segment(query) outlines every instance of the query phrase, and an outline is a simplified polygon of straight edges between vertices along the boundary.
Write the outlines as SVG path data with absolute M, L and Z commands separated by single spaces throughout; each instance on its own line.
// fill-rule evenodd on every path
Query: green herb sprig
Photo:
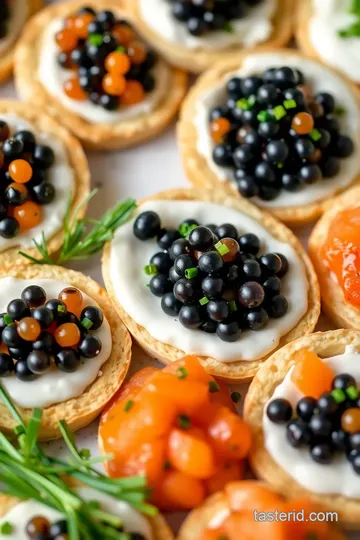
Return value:
M 115 479 L 108 478 L 95 469 L 94 465 L 112 459 L 113 455 L 108 455 L 92 458 L 88 449 L 79 451 L 73 436 L 64 420 L 57 423 L 70 454 L 69 460 L 63 461 L 47 456 L 38 443 L 38 437 L 42 415 L 42 409 L 34 409 L 31 418 L 26 426 L 5 390 L 0 385 L 0 398 L 14 418 L 18 425 L 14 428 L 15 442 L 11 442 L 0 431 L 0 464 L 1 492 L 22 499 L 32 499 L 57 510 L 64 515 L 67 522 L 69 540 L 88 540 L 99 537 L 103 540 L 114 540 L 122 537 L 119 529 L 122 525 L 122 520 L 106 511 L 93 501 L 84 501 L 63 477 L 72 479 L 101 492 L 128 503 L 141 512 L 150 516 L 157 515 L 157 509 L 146 502 L 149 493 L 144 476 Z
M 347 28 L 338 30 L 338 35 L 342 38 L 347 38 L 360 37 L 360 0 L 353 0 L 349 12 L 350 14 L 355 16 L 355 21 Z
M 42 233 L 42 239 L 40 243 L 33 238 L 33 242 L 41 256 L 40 260 L 25 253 L 19 250 L 19 254 L 34 263 L 39 264 L 56 264 L 61 265 L 71 260 L 83 260 L 88 258 L 101 250 L 107 241 L 111 240 L 117 228 L 127 221 L 127 220 L 136 208 L 136 201 L 133 199 L 128 199 L 119 203 L 114 207 L 110 209 L 98 220 L 83 218 L 79 218 L 79 214 L 82 209 L 94 196 L 99 191 L 95 188 L 75 210 L 73 217 L 70 216 L 71 204 L 71 195 L 69 198 L 64 219 L 64 240 L 60 251 L 57 256 L 50 255 L 44 233 Z

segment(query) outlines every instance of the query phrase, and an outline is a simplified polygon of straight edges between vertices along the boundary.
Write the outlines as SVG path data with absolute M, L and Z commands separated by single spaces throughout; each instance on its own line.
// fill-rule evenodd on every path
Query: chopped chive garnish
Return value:
M 84 317 L 81 322 L 82 326 L 83 326 L 87 329 L 91 329 L 92 325 L 93 327 L 93 322 L 89 319 L 86 317 Z
M 167 459 L 165 459 L 162 466 L 163 470 L 169 470 L 171 468 L 171 464 L 169 460 Z
M 130 411 L 130 410 L 133 406 L 134 405 L 134 401 L 132 400 L 128 400 L 125 405 L 124 407 L 124 411 L 126 412 Z
M 284 167 L 284 163 L 278 163 L 277 166 L 278 169 L 282 169 Z
M 209 299 L 206 296 L 202 297 L 199 301 L 200 305 L 202 305 L 202 306 L 207 304 L 209 301 Z
M 354 23 L 347 28 L 347 29 L 340 30 L 339 29 L 338 34 L 341 38 L 345 38 L 360 37 L 360 19 L 359 21 Z
M 231 393 L 231 398 L 234 403 L 238 403 L 239 402 L 241 398 L 241 394 L 238 392 L 235 391 Z
M 233 312 L 237 311 L 238 307 L 237 309 L 236 301 L 233 300 L 229 302 L 230 310 Z
M 15 434 L 16 435 L 20 435 L 26 432 L 25 431 L 25 430 L 23 426 L 19 424 L 20 425 L 16 425 L 13 429 L 13 430 Z
M 79 451 L 79 453 L 80 457 L 85 460 L 87 460 L 91 458 L 91 451 L 89 449 L 85 448 L 84 448 Z
M 179 226 L 178 230 L 181 235 L 181 236 L 185 237 L 188 236 L 191 232 L 193 230 L 199 226 L 195 224 L 190 224 L 184 223 Z
M 65 312 L 66 308 L 66 307 L 60 304 L 60 305 L 57 306 L 57 312 Z
M 119 46 L 116 48 L 116 52 L 125 52 L 126 50 L 127 49 L 123 46 Z
M 87 505 L 89 508 L 94 510 L 102 508 L 101 507 L 101 505 L 99 501 L 95 500 L 92 500 L 88 502 Z
M 250 107 L 251 108 L 255 105 L 256 101 L 256 96 L 254 95 L 250 95 L 247 101 L 248 101 L 248 104 Z
M 233 33 L 234 31 L 233 25 L 229 22 L 226 22 L 223 28 L 224 31 L 229 33 Z
M 158 273 L 158 269 L 156 265 L 154 264 L 149 264 L 144 267 L 144 271 L 146 275 L 151 275 L 156 274 Z
M 221 241 L 220 241 L 215 244 L 215 248 L 218 252 L 222 256 L 227 254 L 230 251 L 228 247 Z
M 181 366 L 176 371 L 176 375 L 178 379 L 185 379 L 188 375 L 188 373 L 185 367 Z
M 285 109 L 289 109 L 296 108 L 297 106 L 296 101 L 294 99 L 291 99 L 283 101 L 283 106 L 284 104 Z
M 346 400 L 346 396 L 343 390 L 341 389 L 336 389 L 332 390 L 331 394 L 334 398 L 337 403 L 341 403 Z
M 263 122 L 265 122 L 271 119 L 271 116 L 268 111 L 264 110 L 261 110 L 257 115 L 257 120 L 262 123 Z
M 0 525 L 0 534 L 3 535 L 11 535 L 13 532 L 14 528 L 12 524 L 11 523 L 7 521 Z
M 219 391 L 220 389 L 219 385 L 214 381 L 209 381 L 209 389 L 210 393 L 215 393 Z
M 343 106 L 337 105 L 339 106 L 336 106 L 334 111 L 335 115 L 339 116 L 343 116 L 346 112 L 346 110 Z
M 103 41 L 103 38 L 101 34 L 91 34 L 88 38 L 90 44 L 98 47 L 98 46 L 102 45 Z
M 282 105 L 278 105 L 272 109 L 272 112 L 274 116 L 278 121 L 282 119 L 287 114 L 285 109 Z
M 346 389 L 346 394 L 349 398 L 353 400 L 357 399 L 358 395 L 358 391 L 356 387 L 355 386 L 351 386 Z
M 181 414 L 177 416 L 177 422 L 178 426 L 182 429 L 189 429 L 191 426 L 191 422 L 190 418 L 187 415 Z
M 4 317 L 4 321 L 7 326 L 12 325 L 13 323 L 13 319 L 7 314 L 5 314 Z
M 317 129 L 313 129 L 309 134 L 312 140 L 317 141 L 320 139 L 321 139 L 321 134 Z
M 236 106 L 241 109 L 244 110 L 249 110 L 250 107 L 249 106 L 248 100 L 245 98 L 241 98 L 236 102 Z
M 184 270 L 186 271 L 185 272 L 185 276 L 187 279 L 191 279 L 197 276 L 198 272 L 198 269 L 195 267 Z

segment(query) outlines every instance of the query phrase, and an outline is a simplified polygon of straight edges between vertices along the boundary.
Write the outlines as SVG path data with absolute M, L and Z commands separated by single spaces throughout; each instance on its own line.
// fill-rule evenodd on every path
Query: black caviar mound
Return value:
M 226 31 L 231 33 L 233 31 L 232 22 L 235 20 L 245 18 L 250 8 L 262 2 L 262 0 L 167 0 L 171 5 L 171 9 L 173 17 L 184 24 L 187 30 L 191 35 L 200 36 L 215 30 Z
M 229 80 L 226 85 L 227 101 L 223 106 L 217 107 L 210 111 L 209 125 L 213 140 L 216 144 L 213 150 L 213 160 L 218 166 L 232 169 L 239 192 L 242 196 L 248 198 L 256 196 L 263 200 L 270 201 L 276 199 L 282 191 L 294 193 L 306 188 L 306 186 L 335 177 L 340 172 L 341 160 L 348 158 L 354 152 L 354 145 L 352 139 L 341 131 L 338 115 L 344 113 L 330 93 L 324 92 L 313 95 L 310 83 L 301 71 L 285 66 L 278 68 L 269 68 L 261 75 L 251 76 L 243 78 L 235 77 Z
M 23 382 L 31 381 L 45 373 L 53 366 L 64 372 L 74 372 L 80 366 L 81 360 L 94 358 L 99 354 L 102 348 L 102 342 L 94 332 L 103 324 L 103 312 L 95 306 L 83 306 L 82 294 L 78 289 L 70 287 L 62 290 L 57 298 L 47 299 L 45 289 L 36 285 L 30 285 L 23 290 L 20 298 L 12 300 L 8 305 L 5 313 L 0 314 L 1 347 L 0 351 L 0 378 L 14 375 Z
M 55 155 L 51 147 L 43 144 L 38 144 L 33 133 L 27 130 L 23 130 L 12 133 L 8 124 L 0 119 L 0 236 L 7 239 L 15 237 L 19 232 L 27 230 L 39 224 L 42 216 L 41 206 L 51 203 L 55 196 L 55 189 L 48 176 L 48 172 L 55 161 Z
M 297 402 L 295 410 L 287 400 L 282 398 L 277 398 L 270 401 L 267 407 L 266 414 L 273 423 L 286 425 L 286 436 L 288 444 L 296 448 L 307 448 L 313 460 L 320 464 L 331 464 L 339 454 L 345 455 L 356 474 L 360 474 L 360 397 L 355 378 L 346 372 L 338 375 L 333 379 L 331 391 L 323 393 L 318 399 L 307 396 L 302 398 Z
M 130 24 L 125 20 L 118 18 L 115 13 L 109 10 L 97 11 L 90 7 L 85 6 L 64 19 L 63 28 L 56 34 L 55 38 L 59 51 L 57 59 L 61 67 L 71 71 L 72 75 L 64 84 L 63 90 L 72 100 L 82 100 L 87 99 L 109 111 L 114 111 L 123 106 L 130 106 L 140 103 L 146 98 L 146 94 L 154 90 L 156 83 L 153 73 L 153 69 L 157 62 L 157 55 L 141 41 Z
M 0 39 L 1 39 L 5 38 L 8 32 L 8 24 L 10 16 L 10 9 L 8 0 L 0 0 Z
M 266 327 L 270 318 L 279 318 L 284 316 L 288 309 L 288 301 L 281 293 L 281 280 L 288 270 L 288 262 L 285 256 L 279 253 L 260 253 L 260 239 L 252 233 L 240 235 L 232 224 L 213 225 L 201 226 L 195 219 L 187 219 L 180 224 L 178 229 L 170 228 L 162 228 L 160 218 L 155 212 L 147 211 L 139 215 L 134 223 L 133 232 L 137 238 L 143 241 L 157 237 L 157 243 L 161 250 L 153 255 L 145 269 L 146 274 L 151 276 L 149 287 L 151 293 L 161 298 L 161 306 L 164 312 L 172 317 L 178 317 L 182 325 L 190 329 L 198 329 L 208 333 L 216 333 L 221 340 L 231 342 L 238 340 L 242 332 L 249 329 L 257 331 Z

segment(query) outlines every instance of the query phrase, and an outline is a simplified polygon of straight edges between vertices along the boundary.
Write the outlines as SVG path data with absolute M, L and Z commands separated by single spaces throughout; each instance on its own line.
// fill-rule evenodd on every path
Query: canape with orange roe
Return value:
M 219 492 L 210 496 L 200 507 L 191 512 L 183 524 L 177 540 L 327 540 L 344 540 L 344 535 L 329 521 L 323 521 L 324 513 L 307 498 L 286 499 L 265 484 L 254 480 L 245 480 L 229 483 Z M 272 512 L 274 519 L 270 518 Z M 276 519 L 276 515 L 282 518 Z
M 161 370 L 148 367 L 135 374 L 110 403 L 102 414 L 99 429 L 99 442 L 102 453 L 113 453 L 114 459 L 105 464 L 110 477 L 119 477 L 143 474 L 147 476 L 149 486 L 152 490 L 151 500 L 162 510 L 182 510 L 195 508 L 205 500 L 206 496 L 223 488 L 228 482 L 241 479 L 244 474 L 244 461 L 252 445 L 250 428 L 237 413 L 227 387 L 207 373 L 195 356 L 186 356 Z

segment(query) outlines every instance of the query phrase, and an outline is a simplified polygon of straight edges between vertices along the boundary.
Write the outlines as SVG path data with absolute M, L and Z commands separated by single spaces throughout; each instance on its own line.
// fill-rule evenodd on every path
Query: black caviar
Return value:
M 90 7 L 84 7 L 67 17 L 64 21 L 63 27 L 55 36 L 56 42 L 59 49 L 58 58 L 58 64 L 73 74 L 65 81 L 63 89 L 68 97 L 75 100 L 90 100 L 93 104 L 98 105 L 109 111 L 117 110 L 120 106 L 130 106 L 142 102 L 148 93 L 154 90 L 156 82 L 153 73 L 153 69 L 157 61 L 157 56 L 140 39 L 127 21 L 119 18 L 111 10 L 97 11 Z
M 307 448 L 312 459 L 319 464 L 328 464 L 333 462 L 338 455 L 342 454 L 346 456 L 354 471 L 360 475 L 360 397 L 355 378 L 345 372 L 336 376 L 332 382 L 332 387 L 329 391 L 322 394 L 318 399 L 308 396 L 302 397 L 293 408 L 289 401 L 283 398 L 277 398 L 270 401 L 266 409 L 266 413 L 271 422 L 281 425 L 286 425 L 286 437 L 288 444 L 296 448 Z
M 37 142 L 33 133 L 27 130 L 21 130 L 12 132 L 8 124 L 0 118 L 0 236 L 7 239 L 15 237 L 19 232 L 25 231 L 40 224 L 42 217 L 42 206 L 52 202 L 56 194 L 55 189 L 49 178 L 49 170 L 55 161 L 55 155 L 51 147 Z
M 211 110 L 209 120 L 210 133 L 215 144 L 212 157 L 215 163 L 220 167 L 230 168 L 233 172 L 233 178 L 242 197 L 250 198 L 256 196 L 268 201 L 276 199 L 282 191 L 293 193 L 297 192 L 316 182 L 335 177 L 339 172 L 342 160 L 348 158 L 354 151 L 354 145 L 351 138 L 342 133 L 338 116 L 340 110 L 331 93 L 323 92 L 313 95 L 310 83 L 301 71 L 285 66 L 277 68 L 269 68 L 262 74 L 242 78 L 234 77 L 227 82 L 226 87 L 227 101 L 222 105 Z
M 8 377 L 14 374 L 19 380 L 30 381 L 43 374 L 54 366 L 63 372 L 73 372 L 78 368 L 82 360 L 96 357 L 102 349 L 101 339 L 93 332 L 100 328 L 103 322 L 103 313 L 98 307 L 92 306 L 83 307 L 83 294 L 77 289 L 72 287 L 64 288 L 56 299 L 47 299 L 44 289 L 36 285 L 30 285 L 23 290 L 20 298 L 12 300 L 7 307 L 7 311 L 0 315 L 1 350 L 0 355 L 0 377 Z
M 139 240 L 144 241 L 156 237 L 157 243 L 161 250 L 153 255 L 145 269 L 146 274 L 150 276 L 149 291 L 160 298 L 163 311 L 170 316 L 178 318 L 185 328 L 198 329 L 208 333 L 216 333 L 222 341 L 235 342 L 246 329 L 257 331 L 266 327 L 270 318 L 279 318 L 284 316 L 288 309 L 287 299 L 281 293 L 281 278 L 288 272 L 288 261 L 284 255 L 275 253 L 261 253 L 259 237 L 251 233 L 239 235 L 236 227 L 229 223 L 218 226 L 211 224 L 203 226 L 193 219 L 184 220 L 177 228 L 162 228 L 160 218 L 155 212 L 147 211 L 139 215 L 134 222 L 133 232 Z
M 191 35 L 200 36 L 215 30 L 225 31 L 230 33 L 233 32 L 232 22 L 238 19 L 244 18 L 252 7 L 262 2 L 262 0 L 168 0 L 171 5 L 171 10 L 173 17 L 185 25 L 187 30 Z
M 8 0 L 0 0 L 0 39 L 1 39 L 5 38 L 8 32 L 8 24 L 10 16 L 10 9 Z

